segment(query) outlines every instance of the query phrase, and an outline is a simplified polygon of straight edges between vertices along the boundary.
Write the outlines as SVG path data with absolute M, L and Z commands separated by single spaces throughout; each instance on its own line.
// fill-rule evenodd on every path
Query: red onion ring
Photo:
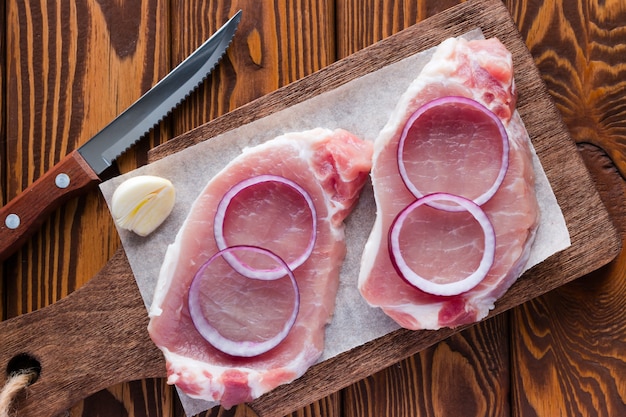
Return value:
M 246 179 L 238 183 L 228 190 L 218 205 L 214 220 L 214 235 L 217 246 L 219 250 L 225 250 L 230 246 L 226 241 L 224 233 L 224 224 L 230 203 L 240 192 L 250 187 L 269 182 L 277 182 L 289 186 L 301 195 L 307 204 L 310 211 L 312 220 L 311 225 L 311 234 L 309 238 L 308 244 L 300 256 L 295 259 L 286 262 L 290 270 L 294 270 L 305 262 L 311 254 L 315 244 L 317 224 L 317 216 L 314 203 L 312 198 L 306 190 L 293 181 L 280 176 L 267 174 L 269 175 L 260 175 Z M 261 270 L 246 270 L 245 274 L 258 279 L 272 279 L 283 275 L 283 271 Z M 226 258 L 229 259 L 233 268 L 248 268 L 245 265 L 237 261 L 236 257 L 226 254 Z M 254 246 L 254 242 L 248 242 Z
M 299 311 L 300 299 L 298 286 L 293 273 L 282 259 L 272 252 L 265 249 L 252 246 L 233 246 L 218 252 L 199 268 L 190 286 L 188 297 L 189 312 L 194 326 L 203 338 L 213 346 L 223 352 L 232 356 L 247 357 L 257 356 L 274 348 L 286 338 L 295 321 Z M 217 316 L 204 314 L 203 305 L 213 303 L 219 304 L 219 301 L 211 300 L 213 293 L 210 279 L 225 279 L 221 265 L 214 266 L 217 271 L 214 276 L 208 273 L 208 269 L 213 266 L 215 262 L 227 254 L 233 254 L 238 251 L 246 252 L 249 254 L 260 254 L 278 264 L 278 268 L 282 269 L 283 275 L 272 280 L 286 277 L 290 280 L 294 295 L 294 304 L 291 313 L 278 333 L 262 341 L 256 340 L 233 340 L 218 330 L 217 326 L 210 321 L 215 318 L 216 324 L 223 324 Z M 248 279 L 258 279 L 246 275 L 232 269 L 233 273 L 238 273 Z M 266 318 L 265 312 L 263 317 Z
M 445 193 L 433 193 L 418 199 L 410 204 L 399 213 L 393 222 L 388 234 L 390 258 L 398 274 L 413 286 L 429 294 L 445 296 L 459 295 L 473 288 L 483 280 L 489 271 L 493 263 L 495 254 L 495 232 L 491 223 L 484 211 L 476 204 L 470 200 L 459 196 Z M 443 283 L 436 283 L 418 274 L 407 264 L 400 247 L 400 232 L 408 216 L 418 207 L 422 205 L 428 205 L 436 209 L 432 203 L 438 201 L 444 201 L 455 204 L 457 206 L 445 205 L 446 209 L 441 211 L 453 212 L 464 210 L 470 213 L 481 227 L 484 237 L 484 245 L 483 254 L 479 265 L 470 275 L 459 281 Z
M 502 149 L 501 165 L 493 184 L 479 196 L 471 199 L 478 205 L 481 205 L 488 201 L 495 193 L 501 185 L 508 168 L 509 158 L 509 144 L 508 135 L 500 119 L 492 112 L 484 106 L 476 101 L 465 97 L 455 96 L 448 96 L 435 99 L 421 106 L 409 117 L 404 127 L 399 141 L 397 153 L 398 168 L 403 182 L 412 194 L 417 198 L 423 197 L 424 193 L 411 180 L 404 159 L 404 152 L 406 139 L 411 128 L 416 121 L 426 113 L 440 106 L 453 105 L 465 105 L 479 111 L 494 123 L 500 134 Z M 446 207 L 435 202 L 432 206 L 446 210 L 464 210 L 455 206 Z M 450 190 L 433 190 L 429 192 L 450 192 Z

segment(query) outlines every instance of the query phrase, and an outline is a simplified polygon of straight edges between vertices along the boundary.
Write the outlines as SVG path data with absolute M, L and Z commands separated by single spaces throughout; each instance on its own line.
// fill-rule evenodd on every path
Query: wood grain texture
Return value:
M 7 105 L 12 111 L 7 121 L 7 182 L 7 199 L 15 196 L 68 153 L 95 133 L 137 98 L 166 72 L 166 63 L 160 62 L 167 42 L 154 29 L 158 22 L 154 19 L 160 4 L 153 2 L 134 2 L 136 22 L 124 22 L 124 12 L 96 2 L 80 2 L 74 7 L 74 2 L 64 1 L 53 4 L 39 3 L 9 2 L 7 6 L 8 27 L 15 28 L 7 36 Z M 10 292 L 24 295 L 12 299 L 7 308 L 10 317 L 53 303 L 84 283 L 100 269 L 119 244 L 103 199 L 95 191 L 90 195 L 73 201 L 55 213 L 42 229 L 13 260 L 5 263 Z M 107 35 L 111 27 L 122 23 L 139 25 L 129 33 L 134 36 L 124 41 Z M 151 69 L 144 74 L 144 67 Z
M 172 33 L 184 35 L 173 37 L 172 53 L 176 59 L 181 59 L 187 55 L 225 19 L 240 9 L 244 11 L 242 20 L 231 48 L 227 51 L 228 60 L 215 71 L 198 93 L 176 111 L 175 134 L 181 134 L 320 69 L 335 61 L 334 32 L 334 6 L 332 0 L 285 0 L 267 1 L 245 0 L 218 2 L 175 0 L 173 4 Z
M 8 116 L 5 123 L 7 139 L 3 154 L 7 162 L 3 184 L 6 200 L 14 197 L 57 162 L 93 135 L 164 75 L 169 68 L 169 35 L 156 29 L 166 26 L 168 16 L 167 2 L 134 0 L 121 2 L 93 1 L 51 1 L 6 1 L 6 49 L 6 99 Z M 80 287 L 98 272 L 119 246 L 119 241 L 106 206 L 98 191 L 94 191 L 86 196 L 69 201 L 46 221 L 38 234 L 31 238 L 23 249 L 4 264 L 3 282 L 9 297 L 4 298 L 6 317 L 14 317 L 52 304 Z M 146 150 L 160 141 L 159 131 L 119 161 L 121 169 L 128 170 L 146 162 Z
M 0 363 L 8 363 L 18 354 L 26 354 L 40 364 L 41 370 L 38 380 L 29 387 L 24 401 L 17 404 L 21 416 L 53 416 L 93 393 L 122 382 L 165 375 L 165 364 L 161 352 L 151 342 L 146 330 L 148 319 L 144 308 L 136 308 L 143 304 L 123 249 L 119 249 L 103 269 L 86 284 L 68 296 L 48 307 L 0 323 L 1 332 L 4 336 L 0 350 Z M 20 333 L 20 337 L 12 337 L 15 333 Z
M 0 204 L 4 205 L 7 200 L 5 191 L 6 177 L 5 168 L 8 161 L 4 156 L 4 150 L 7 146 L 6 125 L 6 116 L 7 112 L 6 107 L 5 91 L 6 77 L 6 54 L 0 52 L 0 148 L 3 150 L 0 154 Z M 6 320 L 6 312 L 5 301 L 8 296 L 4 285 L 0 285 L 0 321 Z M 0 51 L 6 51 L 6 36 L 0 36 Z M 0 262 L 0 282 L 5 282 L 4 264 Z M 5 8 L 0 6 L 0 21 L 6 23 Z
M 540 2 L 521 0 L 507 2 L 512 13 L 540 72 L 574 140 L 578 142 L 589 142 L 605 150 L 618 168 L 623 177 L 626 173 L 626 105 L 624 99 L 626 95 L 626 32 L 626 3 L 620 0 L 584 0 Z
M 242 26 L 247 32 L 241 43 L 197 93 L 158 130 L 119 161 L 120 171 L 126 171 L 146 162 L 146 150 L 178 131 L 183 131 L 327 65 L 334 56 L 333 37 L 329 25 L 333 20 L 331 3 L 318 1 L 265 3 L 242 1 L 229 4 L 218 2 L 111 2 L 102 0 L 82 3 L 72 15 L 69 2 L 63 2 L 52 12 L 45 3 L 11 3 L 9 7 L 12 19 L 9 23 L 17 29 L 12 50 L 22 68 L 12 71 L 18 83 L 28 82 L 27 94 L 19 94 L 25 87 L 17 84 L 10 98 L 16 109 L 42 112 L 49 107 L 50 118 L 38 120 L 31 114 L 14 114 L 16 125 L 9 128 L 25 140 L 14 145 L 15 153 L 7 156 L 16 162 L 14 172 L 29 172 L 23 167 L 31 165 L 30 158 L 19 153 L 31 152 L 41 159 L 49 142 L 62 147 L 57 153 L 59 157 L 84 141 L 135 99 L 218 28 L 225 19 L 241 7 L 249 16 Z M 20 270 L 19 265 L 39 266 L 41 260 L 33 255 L 32 245 L 6 264 L 13 269 L 10 274 L 23 277 L 11 285 L 10 292 L 30 297 L 38 295 L 31 285 L 43 287 L 46 292 L 54 291 L 56 282 L 62 289 L 46 296 L 46 301 L 16 299 L 10 307 L 13 316 L 51 304 L 75 290 L 95 273 L 96 264 L 101 266 L 119 244 L 104 203 L 96 192 L 68 205 L 54 215 L 33 240 L 48 244 L 38 249 L 48 263 L 65 262 L 70 263 L 49 271 Z M 95 396 L 99 401 L 116 398 L 118 404 L 99 412 L 114 415 L 114 410 L 130 408 L 142 398 L 120 397 L 105 390 Z M 28 179 L 10 186 L 15 195 L 57 159 L 52 158 Z M 174 390 L 159 380 L 152 385 L 162 391 L 158 398 L 170 399 Z M 89 416 L 95 401 L 75 406 L 71 413 Z M 66 117 L 69 127 L 59 126 L 64 121 L 51 122 L 53 112 Z M 42 132 L 47 135 L 42 141 L 42 148 L 32 147 L 35 137 Z M 112 388 L 140 395 L 130 384 Z M 162 409 L 180 416 L 180 408 L 163 404 Z M 51 68 L 60 74 L 51 80 L 42 68 Z M 55 249 L 55 242 L 63 239 L 65 250 Z M 50 94 L 42 99 L 38 94 L 45 86 Z M 30 72 L 40 73 L 43 79 L 29 79 Z M 57 53 L 50 55 L 50 42 L 55 42 Z M 80 261 L 89 263 L 81 269 L 75 264 Z M 69 136 L 60 138 L 53 135 L 58 131 Z M 260 12 L 269 19 L 254 19 Z M 96 249 L 95 253 L 79 254 L 91 248 Z M 69 23 L 60 17 L 70 14 Z M 58 262 L 59 252 L 67 253 Z M 32 57 L 23 59 L 29 50 Z M 27 131 L 34 125 L 37 132 Z M 47 101 L 60 103 L 55 107 Z
M 227 16 L 239 8 L 264 13 L 247 24 L 246 37 L 230 51 L 225 64 L 186 105 L 121 161 L 122 172 L 145 163 L 148 148 L 217 117 L 214 123 L 204 125 L 152 154 L 156 158 L 261 115 L 341 82 L 338 78 L 314 77 L 299 84 L 297 91 L 281 87 L 367 46 L 456 3 L 452 1 L 274 1 L 176 1 L 168 2 L 88 0 L 73 7 L 71 2 L 19 2 L 11 0 L 6 5 L 7 38 L 6 43 L 7 104 L 0 117 L 1 127 L 11 134 L 0 136 L 3 153 L 0 162 L 0 189 L 5 202 L 57 160 L 94 133 L 189 52 Z M 415 335 L 402 331 L 355 355 L 347 370 L 344 357 L 328 365 L 345 370 L 349 382 L 368 375 L 362 369 L 373 356 L 392 366 L 344 390 L 335 392 L 342 384 L 331 378 L 309 380 L 311 388 L 333 393 L 309 405 L 310 393 L 302 389 L 302 399 L 284 392 L 273 399 L 302 405 L 292 416 L 322 416 L 439 415 L 444 410 L 452 413 L 467 403 L 466 411 L 502 411 L 501 415 L 550 416 L 564 408 L 574 415 L 595 415 L 589 405 L 594 404 L 602 415 L 619 415 L 625 403 L 623 297 L 624 260 L 620 258 L 606 268 L 515 310 L 510 326 L 506 315 L 499 315 L 461 333 L 429 334 L 421 345 L 434 345 L 416 356 Z M 594 117 L 578 118 L 579 110 L 566 119 L 571 134 L 579 143 L 598 137 L 616 161 L 623 156 L 623 32 L 621 2 L 577 1 L 575 8 L 556 0 L 540 1 L 506 1 L 562 114 L 581 107 Z M 25 249 L 3 266 L 0 295 L 10 318 L 48 305 L 83 286 L 119 246 L 103 201 L 96 195 L 73 202 L 57 212 Z M 71 416 L 183 416 L 179 401 L 161 377 L 118 384 L 95 393 L 69 410 Z M 601 171 L 612 175 L 593 176 L 605 197 L 607 189 L 615 206 L 622 207 L 610 161 L 602 158 Z M 227 411 L 217 407 L 202 416 L 257 417 L 249 406 L 243 406 Z M 278 92 L 225 118 L 218 117 L 278 88 Z M 534 290 L 543 292 L 559 284 L 553 277 Z M 530 284 L 514 290 L 512 297 L 521 297 L 531 288 Z M 561 38 L 571 40 L 579 48 L 561 48 Z M 512 353 L 516 367 L 509 372 L 506 351 Z M 566 377 L 550 379 L 550 384 L 538 385 L 547 374 Z M 262 410 L 273 410 L 271 401 L 254 405 Z M 417 33 L 411 40 L 428 43 L 425 35 Z M 444 388 L 438 385 L 447 376 L 456 378 Z M 548 276 L 552 270 L 539 268 L 536 276 Z M 385 51 L 373 49 L 370 56 L 376 59 Z M 570 147 L 553 158 L 568 158 Z M 571 27 L 560 36 L 558 26 Z M 512 388 L 505 384 L 508 374 L 513 382 Z M 399 389 L 408 390 L 409 396 L 398 395 Z M 498 307 L 501 312 L 513 305 L 504 304 Z M 365 68 L 352 68 L 357 76 Z M 568 184 L 559 184 L 564 195 Z M 396 365 L 399 356 L 409 358 Z M 513 402 L 507 406 L 511 389 Z M 561 402 L 553 404 L 556 393 Z M 576 269 L 568 262 L 565 269 Z
M 344 390 L 346 408 L 343 415 L 347 417 L 378 416 L 398 417 L 449 416 L 504 417 L 510 414 L 509 393 L 509 374 L 508 317 L 504 313 L 457 334 L 427 349 L 354 384 Z
M 570 416 L 615 416 L 626 415 L 626 310 L 623 305 L 626 298 L 626 257 L 621 255 L 610 264 L 580 279 L 516 308 L 513 313 L 512 354 L 514 406 L 520 416 L 551 416 L 559 413 Z M 581 144 L 581 152 L 596 182 L 617 226 L 625 237 L 626 225 L 626 209 L 623 203 L 626 199 L 626 187 L 615 166 L 604 151 L 594 146 Z
M 623 251 L 610 265 L 514 310 L 512 331 L 513 401 L 517 416 L 551 416 L 557 414 L 584 416 L 609 416 L 626 415 L 626 364 L 624 350 L 626 346 L 625 315 L 626 286 L 624 282 L 626 255 Z M 623 238 L 626 228 L 624 184 L 623 180 L 626 169 L 624 146 L 626 138 L 626 61 L 624 52 L 626 8 L 625 2 L 580 0 L 564 4 L 557 2 L 536 3 L 521 0 L 510 2 L 509 7 L 573 139 L 580 144 L 580 150 L 607 207 Z
M 401 0 L 395 0 L 382 2 L 374 0 L 336 0 L 337 13 L 337 53 L 338 59 L 344 58 L 370 45 L 394 34 L 416 23 L 443 11 L 464 1 L 462 0 L 421 1 Z

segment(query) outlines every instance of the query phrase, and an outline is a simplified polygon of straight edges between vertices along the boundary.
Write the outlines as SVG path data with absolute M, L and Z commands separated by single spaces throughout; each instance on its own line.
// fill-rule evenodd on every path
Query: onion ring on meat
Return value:
M 485 277 L 493 264 L 495 253 L 495 234 L 492 224 L 483 210 L 472 201 L 462 197 L 445 193 L 433 193 L 418 199 L 400 212 L 394 220 L 389 231 L 389 251 L 392 262 L 398 274 L 410 284 L 422 291 L 433 295 L 448 296 L 458 295 L 471 289 L 481 282 Z M 472 272 L 460 279 L 454 278 L 437 276 L 425 277 L 419 274 L 410 264 L 417 265 L 409 256 L 424 256 L 424 253 L 403 253 L 402 247 L 406 240 L 416 239 L 413 235 L 406 237 L 401 236 L 402 229 L 409 216 L 422 205 L 428 206 L 438 214 L 442 212 L 457 214 L 462 210 L 467 211 L 478 223 L 483 233 L 483 243 L 482 256 L 478 265 Z M 434 206 L 432 202 L 449 203 L 443 205 L 446 209 L 440 209 Z M 455 234 L 458 230 L 445 230 L 441 233 Z M 475 239 L 473 241 L 463 243 L 473 246 Z M 428 222 L 427 218 L 419 221 Z M 433 275 L 439 274 L 438 270 Z M 464 252 L 462 247 L 460 253 Z
M 232 356 L 251 357 L 267 352 L 282 342 L 287 336 L 297 317 L 300 303 L 299 289 L 293 273 L 285 262 L 273 253 L 265 249 L 252 246 L 233 246 L 218 252 L 199 268 L 189 288 L 188 299 L 189 312 L 194 326 L 204 339 L 217 349 Z M 275 264 L 273 269 L 282 271 L 282 276 L 269 279 L 261 279 L 243 274 L 232 267 L 223 255 L 236 253 L 240 262 Z M 266 306 L 269 299 L 272 306 L 260 312 L 257 305 Z
M 292 180 L 276 175 L 258 175 L 242 181 L 230 188 L 222 198 L 216 210 L 214 221 L 214 234 L 216 243 L 219 250 L 223 250 L 234 245 L 249 245 L 262 247 L 272 251 L 281 257 L 292 271 L 304 263 L 312 253 L 315 243 L 317 224 L 317 218 L 315 206 L 311 196 L 306 190 Z M 247 240 L 249 237 L 244 229 L 245 242 L 227 242 L 225 227 L 227 217 L 230 213 L 232 203 L 245 192 L 271 184 L 282 186 L 286 186 L 288 191 L 295 191 L 306 207 L 307 215 L 310 215 L 310 222 L 306 230 L 310 230 L 310 235 L 299 238 L 308 243 L 301 253 L 290 259 L 284 254 L 261 241 Z M 271 279 L 284 274 L 280 267 L 278 271 L 266 270 L 249 270 L 241 273 L 260 279 Z M 247 268 L 242 264 L 238 263 L 234 255 L 229 253 L 224 256 L 231 261 L 232 268 Z M 280 215 L 301 217 L 301 215 L 281 211 Z M 302 227 L 294 227 L 296 235 L 302 233 Z M 262 221 L 271 222 L 275 219 L 255 219 L 255 223 Z M 259 193 L 263 196 L 266 189 L 261 188 Z
M 398 144 L 397 157 L 399 173 L 405 185 L 416 198 L 435 192 L 444 192 L 461 196 L 469 199 L 481 206 L 492 197 L 500 186 L 508 169 L 509 157 L 509 142 L 507 133 L 500 119 L 486 107 L 474 100 L 465 97 L 453 96 L 445 96 L 428 102 L 417 109 L 409 118 L 404 127 Z M 433 201 L 434 206 L 448 210 L 464 210 L 458 206 L 442 207 L 446 205 Z M 478 157 L 470 160 L 466 158 L 469 153 Z M 499 160 L 499 164 L 495 166 L 493 160 Z

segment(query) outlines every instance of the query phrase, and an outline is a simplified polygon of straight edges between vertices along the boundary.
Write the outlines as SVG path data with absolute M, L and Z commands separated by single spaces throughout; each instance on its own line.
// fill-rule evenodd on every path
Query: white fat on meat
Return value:
M 467 41 L 461 38 L 451 38 L 442 42 L 431 59 L 401 97 L 388 122 L 375 141 L 372 172 L 372 179 L 377 210 L 374 226 L 364 249 L 358 283 L 359 290 L 368 304 L 380 308 L 401 326 L 410 329 L 438 329 L 442 327 L 453 327 L 478 321 L 488 315 L 494 304 L 518 278 L 527 260 L 538 224 L 539 210 L 535 194 L 530 139 L 515 108 L 516 96 L 511 53 L 496 39 Z M 495 229 L 496 245 L 494 262 L 486 277 L 474 288 L 458 295 L 440 296 L 426 293 L 409 284 L 396 271 L 389 256 L 388 239 L 389 229 L 394 219 L 401 210 L 416 199 L 402 181 L 398 168 L 397 155 L 398 143 L 407 120 L 420 106 L 434 99 L 447 96 L 461 96 L 475 100 L 489 109 L 502 121 L 509 138 L 509 166 L 502 184 L 493 197 L 482 206 Z M 436 270 L 438 264 L 443 268 L 450 263 L 445 254 L 428 258 L 429 268 Z M 459 158 L 480 158 L 467 151 L 465 155 L 450 155 Z
M 289 133 L 245 150 L 210 181 L 194 203 L 173 244 L 168 247 L 160 273 L 150 313 L 149 333 L 153 341 L 162 351 L 166 360 L 168 383 L 175 384 L 190 397 L 219 403 L 226 408 L 252 400 L 282 384 L 288 383 L 300 376 L 318 359 L 324 349 L 324 332 L 334 310 L 340 268 L 346 252 L 343 221 L 353 208 L 371 169 L 372 143 L 364 141 L 343 130 L 317 128 L 306 132 Z M 247 358 L 230 356 L 213 347 L 199 334 L 190 318 L 187 298 L 190 284 L 199 267 L 218 251 L 214 237 L 213 220 L 217 206 L 226 192 L 240 181 L 263 174 L 281 176 L 295 182 L 311 196 L 317 213 L 316 239 L 312 254 L 294 273 L 300 292 L 300 309 L 295 323 L 286 338 L 276 347 L 257 356 Z M 268 231 L 282 220 L 263 218 L 255 229 L 248 231 L 253 245 L 255 234 L 265 237 Z M 290 242 L 281 240 L 279 245 L 289 248 Z M 271 309 L 274 303 L 268 298 L 266 308 Z M 257 314 L 263 315 L 262 307 Z

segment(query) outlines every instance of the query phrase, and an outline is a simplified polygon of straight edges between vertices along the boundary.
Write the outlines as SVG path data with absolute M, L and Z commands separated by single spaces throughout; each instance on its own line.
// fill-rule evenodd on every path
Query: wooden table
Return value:
M 67 153 L 82 144 L 170 70 L 241 7 L 245 14 L 238 34 L 246 48 L 232 48 L 219 70 L 153 133 L 119 160 L 121 173 L 146 163 L 148 149 L 303 77 L 457 3 L 453 1 L 306 0 L 298 2 L 246 0 L 233 1 L 171 0 L 26 2 L 10 0 L 0 12 L 4 36 L 1 41 L 0 86 L 4 100 L 0 102 L 0 186 L 2 202 L 8 201 Z M 626 256 L 622 255 L 602 269 L 453 336 L 405 360 L 295 412 L 293 416 L 483 416 L 626 415 Z M 513 0 L 505 1 L 593 177 L 618 229 L 625 230 L 626 118 L 626 5 L 623 1 L 574 0 L 570 2 Z M 102 196 L 96 191 L 65 204 L 19 252 L 4 262 L 0 271 L 0 317 L 5 320 L 51 304 L 82 286 L 101 269 L 120 244 Z M 70 409 L 70 416 L 182 416 L 182 409 L 172 389 L 161 379 L 150 379 L 116 385 L 90 396 Z M 252 409 L 242 405 L 230 411 L 214 409 L 207 416 L 254 416 Z

